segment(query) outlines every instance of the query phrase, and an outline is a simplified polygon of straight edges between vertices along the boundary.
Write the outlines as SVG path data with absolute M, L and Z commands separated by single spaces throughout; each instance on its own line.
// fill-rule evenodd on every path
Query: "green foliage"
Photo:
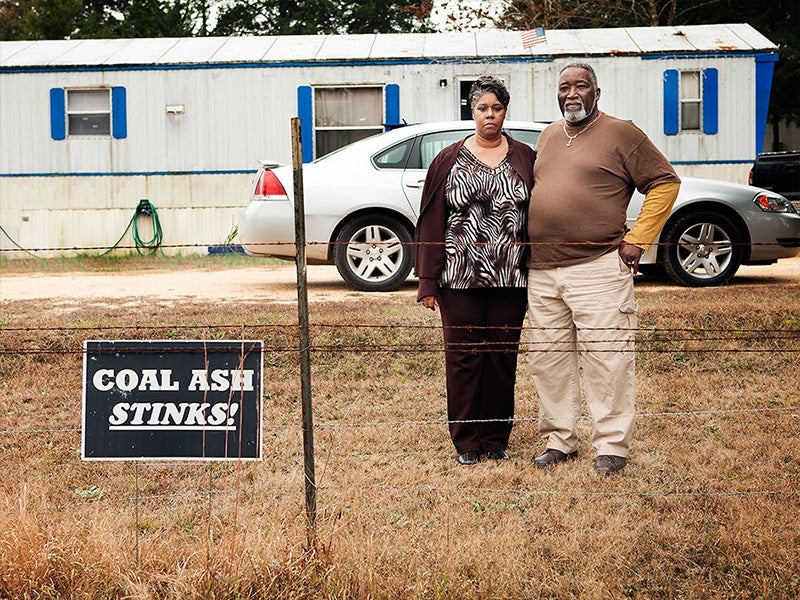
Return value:
M 205 23 L 206 0 L 18 0 L 4 3 L 0 8 L 0 40 L 48 39 L 94 39 L 156 37 L 188 37 L 202 32 L 201 23 Z
M 0 40 L 19 40 L 28 38 L 29 23 L 32 12 L 32 8 L 35 0 L 3 0 L 0 4 Z
M 572 0 L 511 0 L 496 25 L 505 29 L 528 29 L 539 25 L 547 29 L 685 25 L 728 23 L 748 23 L 780 47 L 780 59 L 775 67 L 768 119 L 774 124 L 783 120 L 800 125 L 800 106 L 793 91 L 800 88 L 800 5 L 794 0 L 772 0 L 755 2 L 751 0 L 595 0 L 591 2 L 576 2 Z
M 268 35 L 358 34 L 426 31 L 431 29 L 427 21 L 430 11 L 430 3 L 420 0 L 408 1 L 372 0 L 355 3 L 342 0 L 241 0 L 221 7 L 216 25 L 213 31 L 214 35 L 240 35 L 245 34 Z
M 0 40 L 55 39 L 98 39 L 160 37 L 187 37 L 209 35 L 291 35 L 382 33 L 426 31 L 432 30 L 428 19 L 432 4 L 425 0 L 371 0 L 354 3 L 343 0 L 233 0 L 226 2 L 219 0 L 11 0 L 0 3 Z

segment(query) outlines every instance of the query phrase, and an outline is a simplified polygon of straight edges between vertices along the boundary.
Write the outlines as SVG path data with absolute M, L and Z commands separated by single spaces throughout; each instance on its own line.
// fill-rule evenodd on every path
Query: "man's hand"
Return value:
M 636 274 L 638 270 L 639 261 L 644 251 L 644 249 L 624 241 L 619 245 L 619 255 L 623 263 L 631 270 L 632 274 Z

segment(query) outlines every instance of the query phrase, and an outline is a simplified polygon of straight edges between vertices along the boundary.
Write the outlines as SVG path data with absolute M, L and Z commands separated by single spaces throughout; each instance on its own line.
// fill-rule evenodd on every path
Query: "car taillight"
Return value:
M 274 173 L 268 169 L 264 169 L 261 174 L 256 184 L 253 197 L 261 199 L 275 199 L 286 200 L 288 197 L 284 187 Z
M 753 173 L 752 168 L 749 172 L 748 179 L 748 184 L 752 186 L 753 184 Z

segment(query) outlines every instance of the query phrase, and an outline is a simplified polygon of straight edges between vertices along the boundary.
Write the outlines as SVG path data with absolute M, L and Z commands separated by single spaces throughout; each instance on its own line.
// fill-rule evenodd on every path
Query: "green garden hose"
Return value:
M 128 224 L 125 230 L 113 246 L 98 256 L 104 256 L 116 248 L 128 232 L 132 227 L 132 237 L 136 246 L 137 252 L 141 255 L 153 255 L 161 245 L 163 238 L 163 234 L 156 208 L 148 199 L 141 199 L 135 210 L 134 214 Z M 148 240 L 142 240 L 139 231 L 139 219 L 148 217 L 152 219 L 153 236 Z M 0 226 L 0 233 L 4 234 L 13 245 L 19 249 L 36 258 L 41 258 L 29 250 L 24 248 L 14 241 L 2 226 Z
M 132 229 L 132 237 L 134 241 L 137 252 L 141 255 L 153 255 L 161 245 L 163 238 L 163 234 L 156 208 L 148 199 L 141 199 L 134 212 L 125 230 L 120 237 L 111 248 L 100 254 L 100 256 L 106 255 L 117 247 L 128 231 Z M 152 220 L 152 226 L 153 232 L 152 237 L 148 240 L 141 239 L 139 232 L 139 218 L 149 218 Z

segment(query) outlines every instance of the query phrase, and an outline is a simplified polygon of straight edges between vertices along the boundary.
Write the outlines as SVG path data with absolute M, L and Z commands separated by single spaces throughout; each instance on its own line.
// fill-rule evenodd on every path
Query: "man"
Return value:
M 564 118 L 545 128 L 538 141 L 528 227 L 532 250 L 528 262 L 528 313 L 531 330 L 530 359 L 533 380 L 540 399 L 539 431 L 546 449 L 533 460 L 536 466 L 547 467 L 578 457 L 577 425 L 581 410 L 581 372 L 593 426 L 591 441 L 596 452 L 595 471 L 607 475 L 621 471 L 626 466 L 634 419 L 634 345 L 637 313 L 632 284 L 642 252 L 650 246 L 668 218 L 681 182 L 667 159 L 637 126 L 598 111 L 601 92 L 592 66 L 574 62 L 560 70 L 557 97 Z M 631 231 L 626 230 L 626 211 L 635 187 L 646 196 L 643 207 Z

